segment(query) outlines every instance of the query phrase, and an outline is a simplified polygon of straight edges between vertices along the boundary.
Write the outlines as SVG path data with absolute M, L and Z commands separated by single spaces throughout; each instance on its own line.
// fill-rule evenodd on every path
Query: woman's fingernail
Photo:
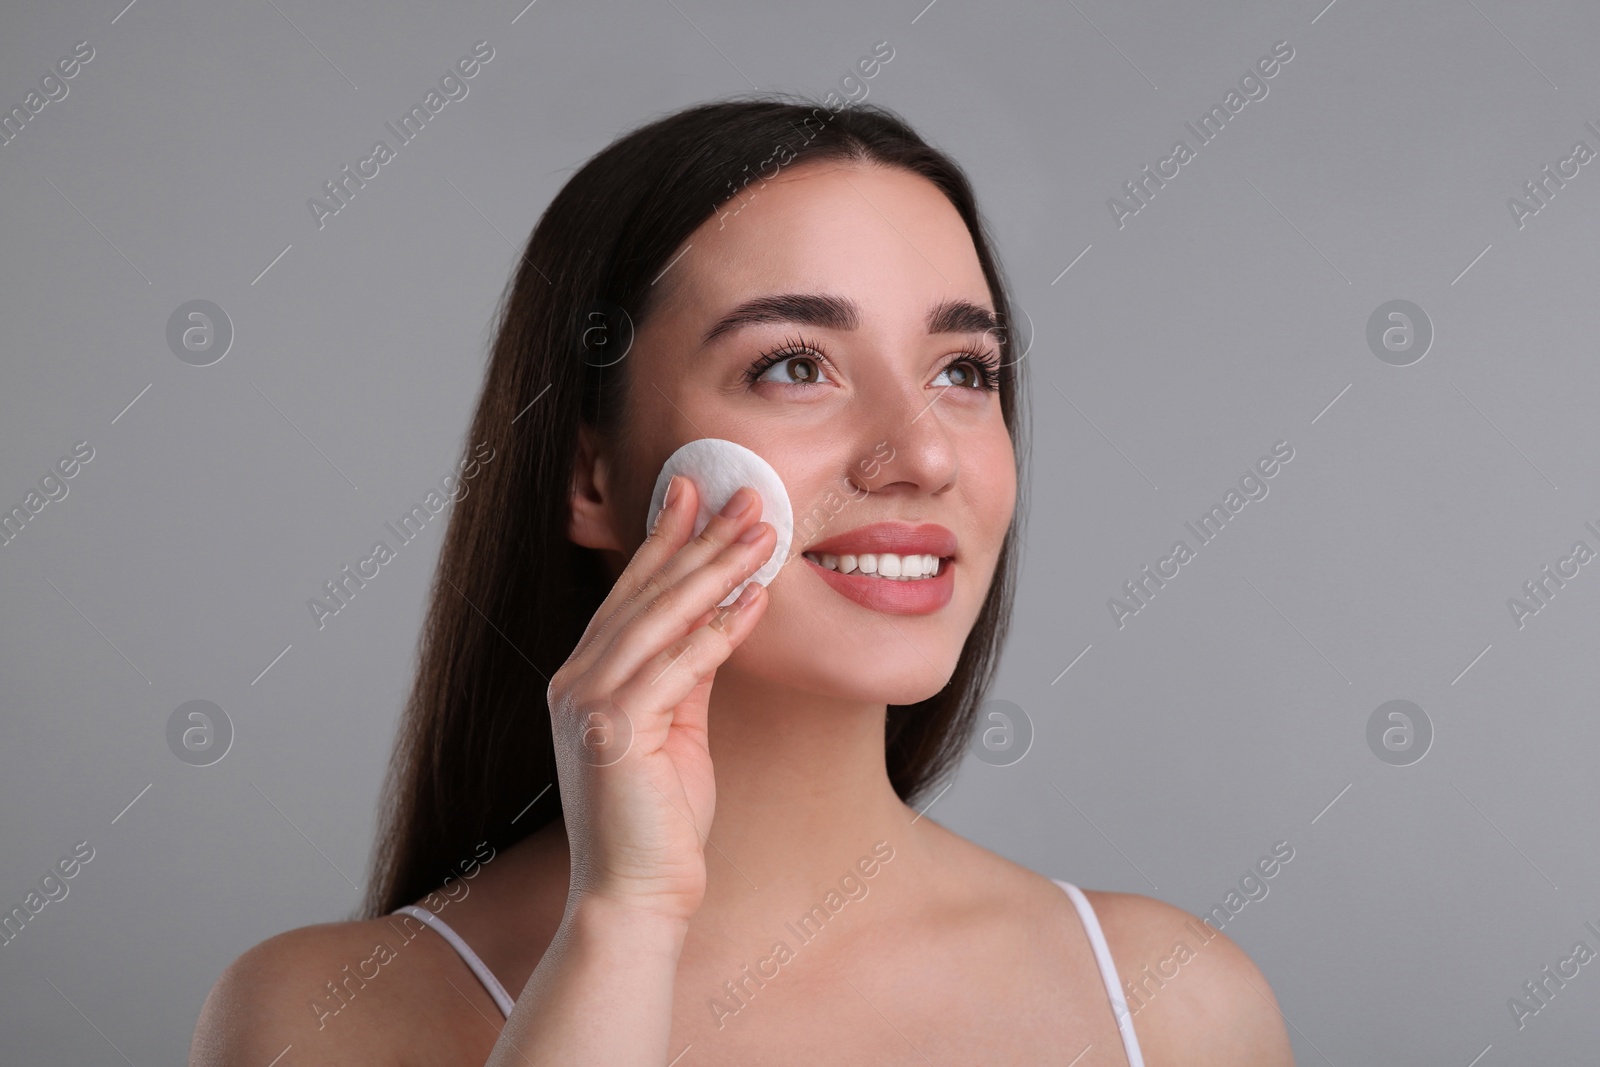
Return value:
M 741 486 L 725 504 L 720 513 L 724 518 L 735 518 L 744 513 L 751 505 L 751 494 Z
M 761 587 L 758 583 L 751 581 L 745 587 L 734 601 L 719 609 L 710 625 L 720 631 L 725 631 L 733 618 L 756 598 Z
M 669 482 L 669 487 L 667 498 L 659 509 L 651 525 L 651 535 L 657 533 L 662 522 L 665 518 L 672 502 L 673 484 Z
M 758 522 L 748 528 L 736 539 L 737 543 L 744 544 L 750 544 L 755 542 L 761 535 L 765 524 Z
M 674 475 L 670 478 L 664 501 L 652 524 L 651 531 L 652 535 L 657 532 L 668 511 L 673 505 L 680 492 L 680 483 L 678 475 Z

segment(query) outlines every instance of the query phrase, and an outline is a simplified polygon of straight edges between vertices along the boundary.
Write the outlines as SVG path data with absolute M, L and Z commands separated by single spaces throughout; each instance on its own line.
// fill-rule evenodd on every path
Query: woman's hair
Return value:
M 537 223 L 497 312 L 498 326 L 469 440 L 495 450 L 469 482 L 449 521 L 418 647 L 418 668 L 388 772 L 380 835 L 362 913 L 372 918 L 417 900 L 467 868 L 482 841 L 504 849 L 562 815 L 546 689 L 614 583 L 598 553 L 568 540 L 569 500 L 581 422 L 616 435 L 631 361 L 610 356 L 650 315 L 662 289 L 653 285 L 694 230 L 714 214 L 732 212 L 784 167 L 825 160 L 900 168 L 933 182 L 956 208 L 970 233 L 1000 325 L 1000 406 L 1018 458 L 1018 498 L 990 589 L 948 682 L 937 694 L 915 704 L 888 706 L 886 727 L 887 773 L 898 795 L 910 804 L 958 766 L 997 661 L 1011 610 L 1023 489 L 1019 381 L 1007 292 L 966 175 L 953 160 L 921 139 L 900 117 L 878 105 L 844 104 L 837 110 L 772 93 L 723 99 L 678 111 L 624 135 L 594 157 L 567 181 Z

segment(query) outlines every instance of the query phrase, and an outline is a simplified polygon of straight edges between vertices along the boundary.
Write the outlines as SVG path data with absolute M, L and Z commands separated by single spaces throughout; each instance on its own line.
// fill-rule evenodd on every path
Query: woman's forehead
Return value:
M 987 283 L 966 225 L 948 199 L 928 180 L 902 169 L 828 163 L 807 165 L 765 184 L 751 183 L 743 199 L 729 200 L 694 233 L 658 281 L 677 275 L 667 296 L 677 328 L 696 331 L 696 340 L 734 308 L 751 300 L 778 294 L 828 294 L 851 304 L 859 312 L 853 323 L 839 322 L 835 328 L 871 325 L 875 319 L 921 323 L 935 302 L 958 299 L 989 307 Z

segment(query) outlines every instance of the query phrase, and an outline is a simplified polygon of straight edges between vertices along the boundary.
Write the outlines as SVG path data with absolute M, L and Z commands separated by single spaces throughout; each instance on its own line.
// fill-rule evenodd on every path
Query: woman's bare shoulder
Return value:
M 1285 1023 L 1269 984 L 1251 958 L 1226 935 L 1179 908 L 1158 899 L 1137 894 L 1084 889 L 1106 938 L 1147 1063 L 1181 1062 L 1196 1067 L 1292 1067 L 1293 1060 Z M 1050 879 L 933 822 L 937 845 L 961 879 L 980 889 L 989 900 L 1006 899 L 1011 903 L 999 912 L 1033 924 L 1043 912 L 1028 908 L 1030 900 L 1053 912 L 1072 908 L 1063 891 Z
M 437 1005 L 436 986 L 443 971 L 439 951 L 450 952 L 442 938 L 407 929 L 416 921 L 397 927 L 396 917 L 316 924 L 280 933 L 248 949 L 227 967 L 211 990 L 201 1010 L 190 1051 L 190 1067 L 232 1067 L 238 1063 L 262 1067 L 292 1047 L 295 1064 L 337 1063 L 365 1067 L 392 1067 L 417 1050 L 417 1042 L 438 1043 L 442 1012 L 425 1010 L 430 1001 Z M 419 1019 L 430 1022 L 427 1028 L 416 1025 Z
M 1271 989 L 1255 962 L 1225 934 L 1179 908 L 1146 895 L 1085 889 L 1086 894 L 1102 927 L 1142 1049 L 1150 1062 L 1182 1062 L 1203 1067 L 1214 1064 L 1248 1067 L 1292 1067 L 1293 1059 L 1284 1019 Z

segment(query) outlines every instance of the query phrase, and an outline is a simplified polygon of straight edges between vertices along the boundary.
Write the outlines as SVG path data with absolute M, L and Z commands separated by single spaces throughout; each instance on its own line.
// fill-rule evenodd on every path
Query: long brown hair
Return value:
M 419 644 L 416 676 L 390 763 L 378 843 L 361 914 L 374 918 L 427 895 L 469 863 L 481 841 L 505 848 L 562 816 L 546 694 L 549 677 L 567 658 L 612 584 L 598 554 L 567 539 L 568 503 L 581 422 L 606 433 L 617 431 L 628 364 L 594 356 L 647 319 L 660 288 L 651 285 L 694 230 L 775 175 L 767 169 L 824 159 L 904 168 L 931 181 L 947 196 L 968 227 L 1000 324 L 1000 405 L 1018 457 L 1018 499 L 990 589 L 947 685 L 926 701 L 887 708 L 887 774 L 900 797 L 910 804 L 958 766 L 998 658 L 1011 610 L 1024 486 L 1019 364 L 1004 278 L 989 244 L 970 183 L 959 166 L 884 107 L 848 103 L 837 109 L 770 93 L 722 99 L 675 112 L 615 140 L 568 179 L 537 223 L 497 312 L 497 329 L 468 444 L 495 450 L 471 479 L 448 524 Z M 597 338 L 596 326 L 620 335 Z

